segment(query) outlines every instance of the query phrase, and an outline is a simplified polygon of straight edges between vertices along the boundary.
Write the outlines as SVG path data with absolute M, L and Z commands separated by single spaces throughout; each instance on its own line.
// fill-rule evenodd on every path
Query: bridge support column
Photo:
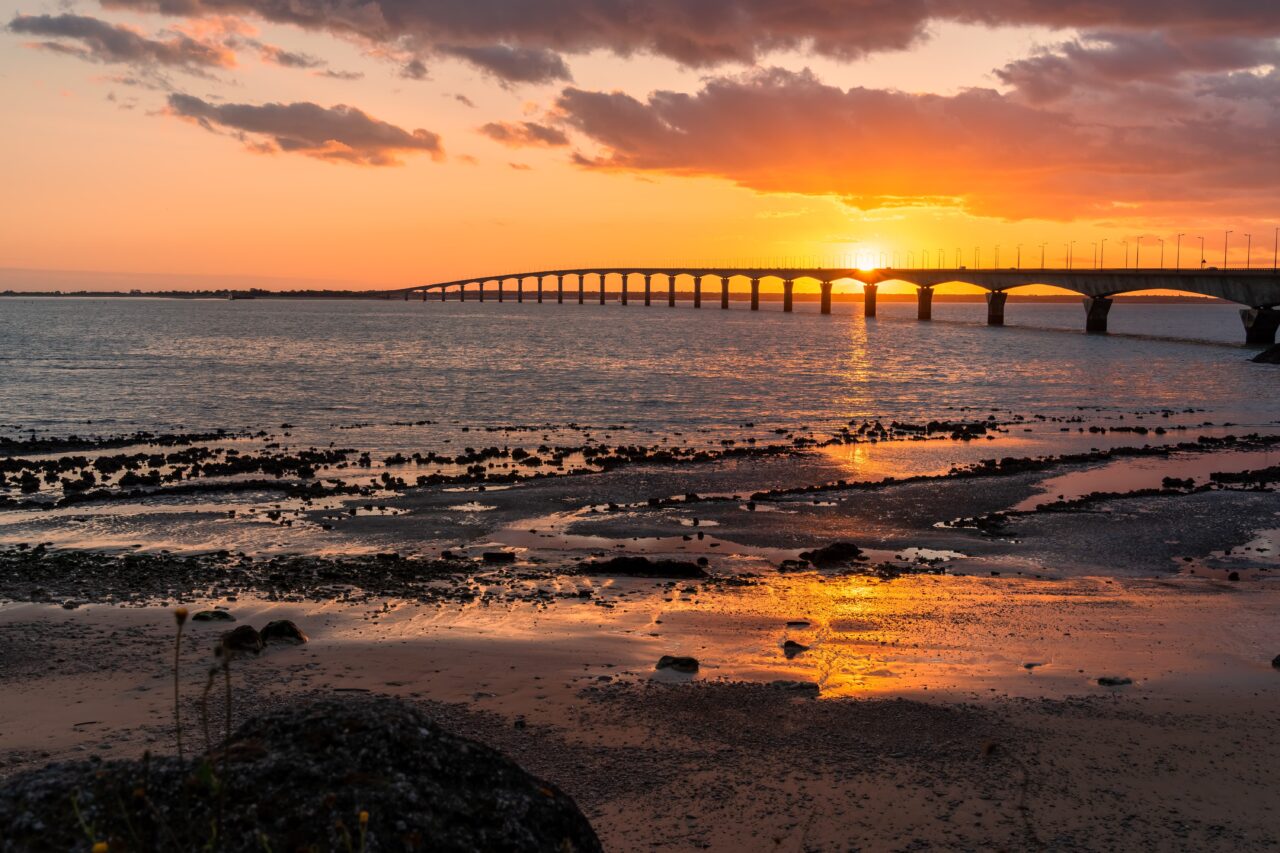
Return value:
M 651 274 L 644 274 L 644 305 L 648 308 L 651 304 Z
M 869 318 L 873 318 L 877 316 L 877 300 L 878 284 L 864 284 L 864 288 L 863 292 L 864 298 L 864 317 Z
M 497 282 L 497 288 L 498 300 L 500 303 L 504 301 L 505 281 L 504 279 L 499 279 Z
M 759 311 L 759 296 L 760 280 L 757 278 L 751 278 L 751 287 L 750 310 L 755 311 Z
M 1280 326 L 1280 308 L 1255 308 L 1241 309 L 1240 313 L 1246 332 L 1246 344 L 1268 346 L 1275 343 L 1277 330 Z
M 537 303 L 541 304 L 543 301 L 544 281 L 544 277 L 540 275 L 537 278 Z
M 625 273 L 621 275 L 621 304 L 624 306 L 628 305 L 628 296 L 629 274 Z
M 820 312 L 823 315 L 831 315 L 831 309 L 832 282 L 825 282 L 820 282 L 821 291 Z
M 524 277 L 517 277 L 517 299 L 518 303 L 523 303 Z
M 403 301 L 409 301 L 410 293 L 409 291 L 405 291 L 403 299 Z
M 694 274 L 693 279 L 694 292 L 693 301 L 694 308 L 701 308 L 701 296 L 702 276 Z
M 584 304 L 584 274 L 578 273 L 578 304 Z
M 729 283 L 731 276 L 721 276 L 720 307 L 723 311 L 729 309 Z
M 606 305 L 606 293 L 605 289 L 606 285 L 606 277 L 607 273 L 599 273 L 599 305 Z
M 783 305 L 783 311 L 790 314 L 793 310 L 793 296 L 794 280 L 784 280 L 783 285 L 784 292 Z
M 987 324 L 990 326 L 1003 326 L 1005 306 L 1008 296 L 1007 292 L 999 291 L 993 291 L 986 294 L 988 309 Z
M 927 321 L 931 321 L 931 308 L 932 304 L 933 290 L 931 286 L 918 287 L 918 320 Z
M 1105 297 L 1085 297 L 1083 301 L 1086 312 L 1086 333 L 1106 333 L 1108 313 L 1112 305 L 1112 299 Z
M 479 296 L 479 301 L 483 303 L 485 300 L 485 282 L 481 280 L 478 284 Z
M 441 297 L 441 301 L 446 301 L 447 297 L 447 289 L 442 287 L 440 291 Z M 425 291 L 424 293 L 424 300 L 425 298 Z
M 563 276 L 558 274 L 556 277 L 557 297 L 557 304 L 563 304 L 564 299 Z
M 673 308 L 676 304 L 677 274 L 672 273 L 668 275 L 668 306 Z

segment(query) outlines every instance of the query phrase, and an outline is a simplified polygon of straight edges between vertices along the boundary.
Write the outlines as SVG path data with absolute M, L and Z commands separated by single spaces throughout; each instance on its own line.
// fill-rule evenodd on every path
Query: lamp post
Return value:
M 994 268 L 999 269 L 999 259 L 1000 245 L 996 244 L 994 251 Z
M 1101 240 L 1100 253 L 1100 269 L 1105 269 L 1105 245 L 1107 241 L 1105 237 Z
M 1234 232 L 1229 230 L 1224 233 L 1224 258 L 1222 267 L 1225 271 L 1228 267 L 1229 236 Z
M 1141 234 L 1135 238 L 1135 259 L 1134 270 L 1137 271 L 1140 267 Z
M 1021 256 L 1021 252 L 1022 244 L 1017 244 L 1017 251 L 1016 268 L 1020 270 Z
M 1067 266 L 1068 270 L 1073 269 L 1073 264 L 1074 246 L 1077 241 L 1071 241 L 1068 245 L 1068 251 Z
M 1273 251 L 1273 271 L 1280 270 L 1280 227 L 1275 228 L 1275 241 Z
M 1096 241 L 1091 243 L 1092 249 L 1092 260 L 1094 269 L 1098 269 L 1098 253 L 1099 245 Z
M 1203 269 L 1206 263 L 1205 252 L 1205 241 L 1203 236 L 1201 236 L 1198 238 L 1200 242 L 1200 252 L 1201 256 L 1200 263 L 1200 268 Z
M 1180 270 L 1181 269 L 1180 262 L 1180 245 L 1182 237 L 1186 235 L 1183 233 L 1179 233 L 1177 236 L 1177 247 L 1175 267 Z
M 1250 270 L 1251 266 L 1251 234 L 1246 234 L 1247 243 L 1246 258 L 1246 270 Z
M 974 246 L 974 268 L 979 270 L 980 266 L 980 247 Z
M 1128 240 L 1123 240 L 1122 243 L 1125 248 L 1125 261 L 1124 268 L 1127 270 L 1129 267 L 1129 244 Z
M 1042 243 L 1040 247 L 1041 249 L 1041 264 L 1040 266 L 1041 270 L 1045 270 L 1045 252 L 1047 245 L 1046 243 Z M 1278 230 L 1278 234 L 1280 234 L 1280 230 Z
M 1160 269 L 1163 270 L 1164 266 L 1165 240 L 1162 238 L 1158 238 L 1160 245 Z

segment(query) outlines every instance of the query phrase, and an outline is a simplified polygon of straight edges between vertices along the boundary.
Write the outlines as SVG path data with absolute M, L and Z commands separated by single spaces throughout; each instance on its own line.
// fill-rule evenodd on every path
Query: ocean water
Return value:
M 1280 378 L 1273 367 L 1249 363 L 1236 307 L 1218 304 L 1117 304 L 1111 312 L 1111 336 L 1083 335 L 1083 309 L 1075 304 L 1009 304 L 1006 328 L 987 328 L 982 304 L 938 303 L 932 324 L 914 320 L 914 303 L 884 303 L 879 318 L 867 322 L 858 306 L 837 304 L 834 316 L 818 316 L 815 305 L 801 304 L 797 313 L 709 308 L 449 302 L 11 298 L 0 300 L 0 421 L 5 433 L 105 434 L 136 430 L 275 428 L 287 422 L 312 441 L 335 440 L 335 429 L 364 425 L 380 446 L 421 448 L 465 425 L 555 424 L 622 425 L 709 443 L 749 422 L 823 427 L 865 417 L 913 420 L 954 416 L 957 411 L 1068 414 L 1082 407 L 1109 410 L 1202 408 L 1208 418 L 1262 424 L 1280 417 Z M 398 430 L 394 425 L 424 420 L 437 423 Z

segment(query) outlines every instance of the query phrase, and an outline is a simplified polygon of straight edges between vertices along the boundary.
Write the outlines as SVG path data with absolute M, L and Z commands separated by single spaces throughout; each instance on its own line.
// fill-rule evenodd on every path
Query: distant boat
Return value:
M 257 297 L 253 294 L 244 292 L 228 291 L 226 298 L 229 300 L 241 300 L 254 299 Z

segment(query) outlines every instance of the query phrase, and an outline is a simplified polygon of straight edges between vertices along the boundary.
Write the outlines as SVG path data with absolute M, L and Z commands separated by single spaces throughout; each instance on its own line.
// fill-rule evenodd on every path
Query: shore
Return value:
M 974 849 L 979 847 L 1097 849 L 1271 849 L 1280 838 L 1269 768 L 1280 758 L 1279 677 L 1269 661 L 1280 648 L 1279 591 L 1271 582 L 1243 584 L 1191 578 L 1165 581 L 1089 578 L 1049 581 L 928 576 L 892 580 L 805 574 L 750 586 L 719 587 L 636 579 L 598 581 L 593 599 L 461 605 L 397 600 L 268 602 L 249 596 L 188 603 L 226 608 L 240 625 L 292 618 L 311 638 L 303 647 L 274 647 L 234 669 L 236 716 L 328 692 L 386 694 L 420 703 L 447 728 L 497 747 L 575 798 L 609 849 Z M 11 653 L 0 664 L 0 751 L 5 775 L 60 759 L 129 755 L 172 749 L 172 620 L 169 608 L 9 604 L 0 609 L 0 634 Z M 212 642 L 227 623 L 190 624 L 184 650 L 188 721 L 198 719 L 197 694 Z M 653 668 L 664 654 L 697 657 L 696 675 Z M 1133 680 L 1121 687 L 1100 686 L 1100 676 Z M 788 658 L 787 640 L 808 647 Z

